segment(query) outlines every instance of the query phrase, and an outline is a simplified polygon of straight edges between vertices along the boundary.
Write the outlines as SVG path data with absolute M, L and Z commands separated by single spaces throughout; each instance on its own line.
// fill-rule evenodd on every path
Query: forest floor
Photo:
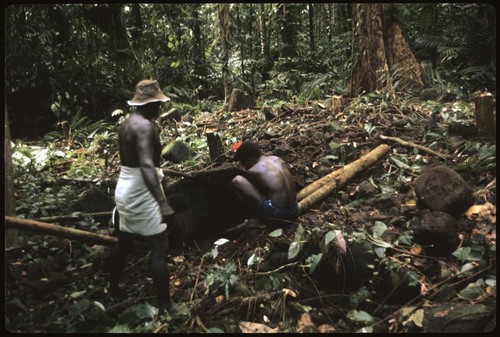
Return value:
M 170 249 L 170 266 L 171 299 L 177 304 L 177 313 L 157 319 L 154 289 L 150 276 L 148 247 L 140 243 L 128 260 L 122 281 L 127 285 L 125 299 L 114 299 L 109 296 L 107 283 L 109 247 L 82 243 L 45 235 L 33 235 L 19 248 L 6 251 L 6 329 L 19 333 L 95 332 L 157 332 L 161 333 L 246 332 L 486 332 L 496 328 L 496 153 L 495 140 L 479 138 L 474 131 L 473 104 L 469 102 L 410 101 L 390 103 L 373 96 L 369 99 L 346 101 L 342 111 L 333 112 L 329 102 L 311 102 L 301 105 L 291 103 L 264 110 L 246 110 L 206 115 L 198 125 L 200 131 L 212 127 L 230 140 L 252 139 L 259 144 L 264 153 L 278 155 L 290 166 L 299 190 L 331 172 L 361 157 L 381 144 L 391 145 L 391 151 L 376 163 L 303 213 L 297 223 L 272 229 L 249 225 L 242 229 L 220 233 L 218 242 L 212 238 Z M 430 256 L 412 240 L 412 223 L 420 211 L 411 183 L 431 164 L 441 164 L 456 170 L 474 190 L 475 207 L 457 217 L 459 244 L 456 251 L 446 256 Z M 381 136 L 395 137 L 416 143 L 449 157 L 441 157 L 426 151 L 385 139 Z M 94 230 L 109 235 L 113 231 L 107 223 L 96 223 Z M 17 200 L 31 198 L 18 189 Z M 172 165 L 174 169 L 188 170 L 192 168 Z M 46 198 L 42 189 L 37 199 Z

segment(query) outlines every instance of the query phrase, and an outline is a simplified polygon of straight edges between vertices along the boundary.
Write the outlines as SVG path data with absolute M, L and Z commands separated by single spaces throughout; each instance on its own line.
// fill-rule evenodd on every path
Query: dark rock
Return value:
M 458 246 L 458 226 L 455 219 L 450 215 L 444 212 L 438 211 L 427 211 L 421 213 L 421 218 L 413 222 L 412 227 L 415 242 L 422 246 L 426 254 L 430 256 L 449 256 Z
M 216 238 L 225 230 L 242 222 L 247 217 L 245 205 L 230 184 L 233 178 L 238 174 L 242 174 L 242 170 L 236 166 L 226 166 L 197 173 L 193 178 L 185 178 L 167 186 L 164 191 L 168 199 L 176 205 L 175 199 L 182 199 L 181 206 L 169 224 L 169 241 L 174 246 L 183 243 L 189 243 L 195 240 Z M 187 201 L 188 206 L 184 205 Z
M 95 212 L 100 212 L 109 211 L 113 209 L 115 205 L 114 202 L 113 197 L 107 194 L 99 188 L 93 186 L 92 188 L 84 192 L 78 200 L 74 202 L 73 208 L 75 211 L 88 212 L 86 213 Z
M 456 216 L 466 211 L 473 203 L 473 190 L 457 172 L 445 166 L 431 166 L 422 172 L 422 174 L 414 181 L 413 186 L 417 197 L 420 204 L 429 209 L 435 211 L 442 211 L 450 214 Z
M 183 142 L 180 140 L 174 140 L 165 147 L 162 152 L 162 156 L 165 160 L 169 160 L 175 163 L 180 163 L 190 157 L 191 152 L 190 148 Z
M 487 306 L 483 304 L 473 303 L 466 303 L 456 304 L 445 304 L 435 307 L 428 308 L 425 313 L 422 325 L 425 333 L 476 333 L 493 332 L 495 328 L 496 316 L 497 312 L 495 307 Z
M 361 198 L 369 197 L 373 196 L 377 192 L 377 188 L 369 181 L 367 180 L 363 180 L 358 186 L 358 196 Z
M 255 99 L 244 91 L 240 89 L 233 89 L 228 104 L 228 111 L 236 111 L 251 108 L 256 105 L 255 104 Z
M 180 122 L 182 117 L 180 112 L 177 108 L 173 108 L 168 111 L 169 112 L 164 113 L 159 116 L 158 121 L 162 124 L 172 120 L 174 120 L 178 122 Z

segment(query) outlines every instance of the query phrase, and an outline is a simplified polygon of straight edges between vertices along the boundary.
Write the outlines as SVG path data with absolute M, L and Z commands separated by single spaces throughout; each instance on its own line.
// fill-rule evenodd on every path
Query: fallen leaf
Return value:
M 307 313 L 303 313 L 297 322 L 296 331 L 297 333 L 301 333 L 304 332 L 305 328 L 309 326 L 315 326 L 309 313 L 305 312 Z
M 267 326 L 263 324 L 250 322 L 246 321 L 240 321 L 239 323 L 239 327 L 242 333 L 276 333 L 279 331 L 276 329 L 274 329 Z

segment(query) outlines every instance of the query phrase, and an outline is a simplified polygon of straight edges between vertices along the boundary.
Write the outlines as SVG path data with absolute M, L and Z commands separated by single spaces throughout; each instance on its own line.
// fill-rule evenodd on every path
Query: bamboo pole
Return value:
M 390 151 L 391 147 L 386 144 L 382 144 L 364 156 L 340 169 L 329 174 L 327 179 L 322 178 L 307 186 L 308 191 L 313 190 L 309 194 L 305 195 L 300 191 L 299 193 L 302 197 L 299 203 L 299 214 L 303 214 L 309 207 L 325 198 L 336 189 L 343 186 L 358 173 L 366 169 L 375 163 L 386 154 Z M 315 184 L 312 189 L 308 187 Z M 318 181 L 322 181 L 319 184 Z
M 68 228 L 53 224 L 32 220 L 19 218 L 11 216 L 5 216 L 5 223 L 7 227 L 51 235 L 57 236 L 84 242 L 109 246 L 116 244 L 117 238 L 113 236 L 93 233 L 72 228 Z

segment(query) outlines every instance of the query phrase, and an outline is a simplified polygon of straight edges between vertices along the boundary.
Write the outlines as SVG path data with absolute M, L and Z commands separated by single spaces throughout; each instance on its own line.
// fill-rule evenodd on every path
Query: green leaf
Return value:
M 482 294 L 482 287 L 483 289 L 485 285 L 484 280 L 480 279 L 474 283 L 471 283 L 467 285 L 468 286 L 458 293 L 458 296 L 464 299 L 467 299 L 472 300 L 476 298 Z
M 75 299 L 79 297 L 80 297 L 86 293 L 86 290 L 82 290 L 84 291 L 75 292 L 70 295 L 70 297 Z
M 412 322 L 417 326 L 419 327 L 423 327 L 422 322 L 423 324 L 424 314 L 424 310 L 422 309 L 418 309 L 410 316 L 408 320 Z
M 307 265 L 309 265 L 311 274 L 314 273 L 315 269 L 321 260 L 323 255 L 322 253 L 318 254 L 314 254 L 308 257 L 306 260 Z
M 288 252 L 288 259 L 290 260 L 295 258 L 299 253 L 301 249 L 302 244 L 298 242 L 292 242 L 289 247 Z
M 347 313 L 347 318 L 353 321 L 357 322 L 370 323 L 374 321 L 374 318 L 368 313 L 364 311 L 360 310 L 352 310 Z
M 269 234 L 270 237 L 278 237 L 282 235 L 283 230 L 280 228 L 277 229 L 270 233 Z
M 328 245 L 331 241 L 335 239 L 335 233 L 332 231 L 330 231 L 326 233 L 324 237 L 324 243 L 325 247 L 328 246 Z
M 380 221 L 376 221 L 373 230 L 373 237 L 376 239 L 380 238 L 387 229 L 387 228 L 386 224 Z
M 412 168 L 407 164 L 393 157 L 390 157 L 391 161 L 393 161 L 399 168 L 404 169 L 408 169 L 408 170 Z

